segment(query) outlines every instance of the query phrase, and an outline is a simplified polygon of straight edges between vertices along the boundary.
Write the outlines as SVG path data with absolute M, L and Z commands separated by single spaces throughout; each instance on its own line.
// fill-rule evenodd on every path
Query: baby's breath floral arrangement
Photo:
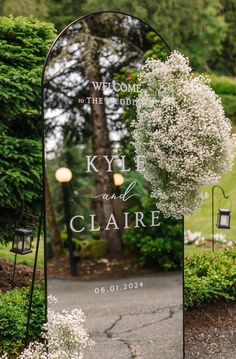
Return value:
M 210 87 L 209 79 L 204 76 L 193 76 L 188 59 L 175 50 L 165 61 L 148 59 L 141 70 L 138 80 L 141 88 L 137 103 L 137 118 L 133 123 L 133 136 L 137 155 L 145 156 L 144 177 L 152 183 L 152 196 L 157 199 L 157 208 L 167 216 L 178 218 L 185 215 L 191 215 L 198 209 L 207 195 L 201 187 L 206 184 L 216 184 L 224 172 L 231 169 L 233 161 L 233 142 L 231 136 L 231 125 L 229 119 L 225 115 L 220 99 Z
M 85 319 L 84 313 L 79 309 L 74 309 L 70 312 L 64 310 L 60 313 L 50 309 L 48 311 L 48 319 L 43 328 L 42 337 L 42 341 L 31 342 L 27 348 L 19 355 L 18 359 L 83 359 L 85 351 L 93 346 L 94 342 L 90 339 L 86 330 L 83 326 Z M 49 296 L 48 300 L 51 305 L 58 303 L 56 297 Z M 4 354 L 0 359 L 8 359 L 8 355 Z

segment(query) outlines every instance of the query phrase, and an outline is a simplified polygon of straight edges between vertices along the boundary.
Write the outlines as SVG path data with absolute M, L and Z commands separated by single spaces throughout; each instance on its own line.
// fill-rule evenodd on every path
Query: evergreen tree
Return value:
M 43 64 L 50 44 L 55 36 L 53 26 L 30 18 L 19 17 L 15 18 L 0 17 L 0 67 L 1 71 L 0 82 L 0 103 L 1 109 L 0 124 L 0 241 L 11 240 L 16 226 L 20 225 L 29 226 L 36 226 L 41 205 L 42 189 L 42 137 L 43 133 L 41 111 L 41 76 Z M 19 223 L 22 212 L 24 212 L 21 223 Z
M 172 49 L 176 49 L 181 51 L 190 58 L 192 64 L 196 70 L 208 69 L 213 61 L 212 60 L 218 57 L 222 50 L 222 43 L 226 35 L 226 26 L 222 12 L 222 6 L 219 0 L 198 0 L 186 2 L 185 0 L 162 0 L 158 1 L 152 0 L 136 0 L 131 2 L 127 0 L 120 0 L 119 2 L 114 0 L 103 0 L 100 4 L 100 10 L 113 10 L 124 11 L 138 17 L 153 26 L 164 38 Z M 97 8 L 97 0 L 87 0 L 82 9 L 85 13 L 93 11 Z
M 235 62 L 236 56 L 236 1 L 234 0 L 224 0 L 222 1 L 223 7 L 223 11 L 226 23 L 227 23 L 227 34 L 225 39 L 223 43 L 223 50 L 221 56 L 220 70 L 223 71 L 222 70 L 231 75 L 236 75 L 236 60 Z
M 14 0 L 0 0 L 0 15 L 3 16 L 7 16 L 11 15 L 16 16 L 32 16 L 32 15 L 38 18 L 38 19 L 42 19 L 46 17 L 48 14 L 48 1 L 46 0 L 20 0 L 22 1 Z
M 47 18 L 50 22 L 54 23 L 56 28 L 59 32 L 61 31 L 68 25 L 73 21 L 80 17 L 80 16 L 85 14 L 82 11 L 82 7 L 86 2 L 86 0 L 50 0 L 48 3 L 49 9 L 49 13 Z

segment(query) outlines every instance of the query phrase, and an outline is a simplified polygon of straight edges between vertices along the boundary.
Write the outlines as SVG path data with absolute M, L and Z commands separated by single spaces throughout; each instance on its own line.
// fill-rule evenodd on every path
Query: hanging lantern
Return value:
M 32 232 L 34 231 L 30 230 L 21 228 L 22 229 L 16 229 L 12 245 L 12 249 L 10 251 L 14 253 L 24 255 L 32 252 L 31 246 L 32 242 Z
M 223 229 L 230 229 L 230 223 L 231 211 L 228 209 L 219 208 L 218 210 L 217 227 Z

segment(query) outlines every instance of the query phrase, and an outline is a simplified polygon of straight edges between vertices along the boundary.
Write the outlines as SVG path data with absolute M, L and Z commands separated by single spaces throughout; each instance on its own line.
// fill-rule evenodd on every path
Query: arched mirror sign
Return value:
M 140 69 L 148 57 L 165 58 L 170 53 L 167 44 L 152 28 L 140 20 L 129 15 L 112 12 L 101 12 L 82 17 L 67 27 L 56 40 L 49 53 L 44 72 L 44 118 L 45 122 L 47 250 L 48 292 L 58 298 L 57 310 L 79 308 L 86 314 L 84 325 L 95 345 L 85 351 L 85 358 L 121 359 L 136 358 L 153 359 L 162 358 L 183 358 L 182 327 L 182 290 L 181 253 L 182 227 L 180 221 L 164 217 L 157 209 L 155 199 L 150 196 L 151 186 L 142 173 L 146 154 L 137 154 L 133 142 L 133 123 L 136 118 L 137 98 L 140 86 L 137 80 Z

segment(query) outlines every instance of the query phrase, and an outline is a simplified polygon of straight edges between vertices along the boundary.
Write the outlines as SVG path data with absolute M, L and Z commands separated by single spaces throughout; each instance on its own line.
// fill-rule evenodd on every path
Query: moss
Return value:
M 103 239 L 99 240 L 93 240 L 87 239 L 89 240 L 81 241 L 77 241 L 77 244 L 80 248 L 80 254 L 82 258 L 87 258 L 94 259 L 101 258 L 107 255 L 109 248 L 109 244 L 108 240 Z

